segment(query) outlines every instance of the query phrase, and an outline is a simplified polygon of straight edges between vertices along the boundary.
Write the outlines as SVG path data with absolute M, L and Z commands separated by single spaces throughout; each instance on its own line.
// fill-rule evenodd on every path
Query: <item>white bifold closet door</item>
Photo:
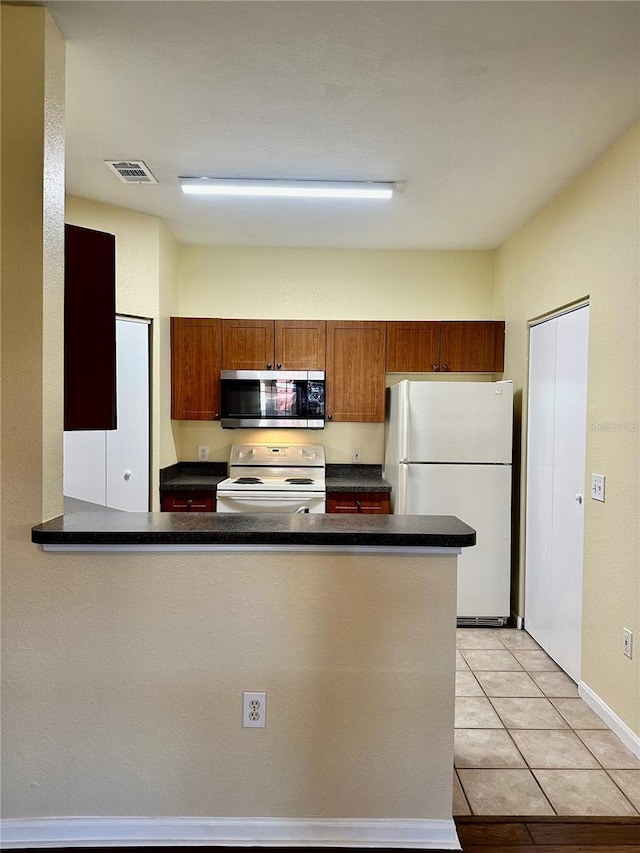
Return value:
M 150 442 L 149 367 L 149 322 L 126 318 L 116 318 L 117 426 L 117 430 L 69 431 L 64 432 L 64 496 L 111 508 L 129 511 L 149 511 Z
M 588 343 L 589 307 L 585 306 L 533 326 L 530 331 L 529 386 L 528 403 L 525 622 L 526 629 L 548 653 L 574 680 L 579 681 L 581 672 L 583 563 Z

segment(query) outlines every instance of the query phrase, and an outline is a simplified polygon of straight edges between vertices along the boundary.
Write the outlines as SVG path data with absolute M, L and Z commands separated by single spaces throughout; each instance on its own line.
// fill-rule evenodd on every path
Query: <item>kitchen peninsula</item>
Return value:
M 179 788 L 186 777 L 196 790 L 202 775 L 218 780 L 206 805 L 206 826 L 198 828 L 199 843 L 284 845 L 422 847 L 459 849 L 452 813 L 456 599 L 456 560 L 461 548 L 475 545 L 475 531 L 455 517 L 386 515 L 159 513 L 94 512 L 67 515 L 33 527 L 32 540 L 48 550 L 110 551 L 112 558 L 91 581 L 101 585 L 106 608 L 118 612 L 131 686 L 148 683 L 149 650 L 154 661 L 153 692 L 166 706 L 169 744 L 177 736 L 199 744 L 197 761 L 183 741 L 170 772 Z M 241 727 L 242 694 L 247 690 L 267 693 L 267 724 L 265 730 Z M 146 601 L 145 637 L 153 636 L 153 650 L 139 649 L 136 616 L 140 600 Z M 59 560 L 75 560 L 73 553 L 49 554 L 52 572 Z M 179 834 L 190 830 L 172 827 L 176 844 L 189 840 Z M 118 551 L 152 551 L 131 556 L 124 564 Z M 215 718 L 215 739 L 205 736 Z M 238 810 L 237 792 L 242 790 L 242 811 Z

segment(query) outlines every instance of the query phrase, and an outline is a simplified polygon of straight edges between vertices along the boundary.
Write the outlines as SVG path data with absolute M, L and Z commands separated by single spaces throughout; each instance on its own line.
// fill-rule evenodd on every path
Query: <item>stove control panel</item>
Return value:
M 231 449 L 230 460 L 230 465 L 286 465 L 320 467 L 324 468 L 325 464 L 324 446 L 320 445 L 244 445 L 234 444 Z

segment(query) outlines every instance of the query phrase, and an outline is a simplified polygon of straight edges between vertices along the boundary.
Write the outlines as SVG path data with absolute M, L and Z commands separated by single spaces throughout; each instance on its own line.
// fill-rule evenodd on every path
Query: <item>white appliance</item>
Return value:
M 231 447 L 229 476 L 217 486 L 217 512 L 246 512 L 325 513 L 326 500 L 324 448 L 320 445 L 269 445 L 235 444 Z
M 405 380 L 387 389 L 384 477 L 392 484 L 392 511 L 397 514 L 455 515 L 477 530 L 476 547 L 464 549 L 458 560 L 458 624 L 503 625 L 510 615 L 510 581 L 513 391 L 513 382 L 420 382 Z

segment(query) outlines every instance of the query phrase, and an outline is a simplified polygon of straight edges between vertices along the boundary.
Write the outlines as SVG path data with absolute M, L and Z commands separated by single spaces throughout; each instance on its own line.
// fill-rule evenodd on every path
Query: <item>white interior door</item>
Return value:
M 588 341 L 589 308 L 584 306 L 531 328 L 530 352 L 526 553 L 526 624 L 528 630 L 540 644 L 574 680 L 579 681 L 581 670 L 583 559 Z
M 147 323 L 121 318 L 116 322 L 116 352 L 118 429 L 106 432 L 107 453 L 106 505 L 112 508 L 130 511 L 148 511 L 149 506 L 149 327 Z
M 530 331 L 528 419 L 526 531 L 526 629 L 547 650 L 550 643 L 550 611 L 552 555 L 554 435 L 556 347 L 557 323 L 553 320 L 532 327 Z
M 69 431 L 64 433 L 64 496 L 111 508 L 132 511 L 149 511 L 150 438 L 149 397 L 149 326 L 148 322 L 125 318 L 117 318 L 116 327 L 117 412 L 117 430 Z
M 63 494 L 67 497 L 104 506 L 106 502 L 106 430 L 90 430 L 88 431 L 64 431 L 64 442 Z

